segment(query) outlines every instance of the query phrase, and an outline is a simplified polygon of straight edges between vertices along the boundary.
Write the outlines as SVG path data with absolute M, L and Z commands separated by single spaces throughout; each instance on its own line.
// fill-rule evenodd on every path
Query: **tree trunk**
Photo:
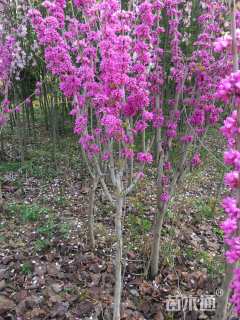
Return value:
M 236 265 L 237 264 L 231 265 L 227 264 L 226 267 L 226 272 L 224 282 L 221 289 L 222 289 L 223 294 L 222 296 L 218 298 L 217 305 L 217 309 L 215 315 L 214 320 L 220 320 L 218 319 L 224 320 L 228 319 L 228 303 L 231 292 L 231 289 L 230 284 L 232 280 L 233 270 L 235 269 Z
M 5 155 L 4 144 L 3 129 L 2 132 L 0 130 L 0 160 L 3 161 L 5 160 Z
M 23 119 L 22 120 L 20 113 L 19 115 L 18 124 L 19 138 L 20 142 L 19 140 L 20 153 L 21 165 L 23 165 L 24 164 L 26 151 L 25 130 L 25 129 L 24 123 L 25 119 L 23 114 Z M 24 110 L 23 113 L 24 114 Z
M 151 278 L 154 278 L 158 273 L 159 267 L 160 247 L 160 240 L 162 229 L 164 219 L 167 208 L 167 203 L 162 204 L 164 205 L 160 204 L 158 206 L 158 213 L 155 219 L 154 229 L 153 234 L 153 239 L 151 255 L 150 260 L 150 274 Z
M 95 198 L 95 194 L 98 183 L 98 178 L 94 178 L 92 184 L 89 196 L 89 204 L 88 223 L 88 230 L 89 242 L 91 246 L 92 250 L 93 249 L 95 248 L 95 244 L 94 227 L 94 216 Z
M 120 320 L 121 301 L 122 283 L 122 248 L 123 244 L 122 233 L 122 215 L 124 199 L 121 195 L 117 200 L 117 208 L 115 218 L 115 225 L 117 240 L 116 256 L 115 261 L 115 280 L 114 299 L 113 316 L 113 320 Z
M 56 129 L 57 123 L 57 114 L 56 105 L 55 107 L 56 101 L 55 102 L 54 97 L 52 97 L 51 102 L 51 113 L 52 137 L 52 159 L 54 166 L 55 170 L 56 168 L 56 156 L 57 138 L 57 127 Z
M 2 183 L 0 179 L 0 213 L 3 213 L 4 211 L 4 202 L 2 190 Z

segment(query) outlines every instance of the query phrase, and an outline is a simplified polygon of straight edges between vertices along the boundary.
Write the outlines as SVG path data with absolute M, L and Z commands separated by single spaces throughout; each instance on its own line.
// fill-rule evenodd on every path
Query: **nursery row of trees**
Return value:
M 164 0 L 141 1 L 93 0 L 10 1 L 0 0 L 0 89 L 1 101 L 0 114 L 1 158 L 5 158 L 5 132 L 10 129 L 17 134 L 20 161 L 24 162 L 28 140 L 35 140 L 35 129 L 40 120 L 55 146 L 64 134 L 69 121 L 73 121 L 73 133 L 77 136 L 82 153 L 82 158 L 92 180 L 89 205 L 89 241 L 93 249 L 95 245 L 94 228 L 94 202 L 96 189 L 99 184 L 115 210 L 115 225 L 117 242 L 115 262 L 115 283 L 113 319 L 120 320 L 123 244 L 122 218 L 124 204 L 128 195 L 138 187 L 138 182 L 144 178 L 145 167 L 151 165 L 156 167 L 157 211 L 154 222 L 149 274 L 153 278 L 159 273 L 159 258 L 161 233 L 165 215 L 171 198 L 180 182 L 184 182 L 184 174 L 201 163 L 200 150 L 208 130 L 222 121 L 223 105 L 238 106 L 239 81 L 238 60 L 240 16 L 233 0 L 230 6 L 223 1 L 204 0 L 200 1 Z M 239 271 L 236 267 L 239 256 L 238 242 L 239 196 L 224 199 L 224 207 L 229 216 L 222 226 L 229 249 L 227 253 L 228 261 L 235 266 L 228 271 L 226 286 L 229 287 L 234 268 L 235 276 L 233 301 L 240 312 Z M 235 168 L 225 178 L 226 185 L 239 191 L 239 124 L 240 118 L 238 109 L 226 119 L 222 131 L 228 140 L 229 150 L 225 155 L 225 162 Z M 226 304 L 220 305 L 220 314 L 226 313 Z M 229 297 L 229 290 L 225 290 L 225 303 Z M 56 153 L 53 147 L 53 161 Z M 4 204 L 0 192 L 0 201 Z

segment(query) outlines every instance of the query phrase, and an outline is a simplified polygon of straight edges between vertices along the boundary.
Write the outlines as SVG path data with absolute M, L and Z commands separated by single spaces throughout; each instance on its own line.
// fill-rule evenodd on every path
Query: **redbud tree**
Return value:
M 220 54 L 216 56 L 213 50 L 213 44 L 216 38 L 220 33 L 224 21 L 223 16 L 227 8 L 221 2 L 209 1 L 200 1 L 197 9 L 192 7 L 191 2 L 173 1 L 161 1 L 161 6 L 156 16 L 156 23 L 153 28 L 152 37 L 153 54 L 152 65 L 153 69 L 149 77 L 152 102 L 152 110 L 154 115 L 153 126 L 156 131 L 156 142 L 157 148 L 156 152 L 157 168 L 157 196 L 158 208 L 154 224 L 153 240 L 150 265 L 151 277 L 158 275 L 160 248 L 160 239 L 165 215 L 177 187 L 188 170 L 201 164 L 200 150 L 209 127 L 217 125 L 222 109 L 215 104 L 215 92 L 222 75 L 226 73 L 227 67 L 225 56 Z M 192 32 L 193 26 L 197 27 L 197 33 Z M 155 33 L 161 28 L 160 37 Z
M 3 0 L 0 4 L 0 63 L 0 127 L 2 128 L 1 143 L 1 155 L 4 156 L 4 147 L 3 126 L 5 126 L 8 120 L 10 120 L 11 128 L 17 128 L 19 140 L 25 138 L 21 136 L 21 127 L 27 125 L 30 127 L 29 123 L 30 113 L 33 113 L 33 109 L 27 107 L 30 105 L 28 97 L 34 95 L 34 89 L 35 77 L 30 78 L 26 75 L 30 74 L 29 69 L 33 70 L 36 65 L 36 61 L 34 55 L 34 51 L 36 48 L 36 43 L 31 37 L 28 32 L 28 22 L 27 13 L 29 8 L 29 4 L 27 0 L 13 1 L 7 1 Z M 21 159 L 23 155 L 20 149 Z
M 224 153 L 224 163 L 232 169 L 224 177 L 225 186 L 230 190 L 231 195 L 223 199 L 222 205 L 227 216 L 224 222 L 222 222 L 221 227 L 224 233 L 224 239 L 227 249 L 225 254 L 228 265 L 226 272 L 225 280 L 223 285 L 224 295 L 219 303 L 216 315 L 216 320 L 220 317 L 224 320 L 228 318 L 228 302 L 234 303 L 236 313 L 240 315 L 240 291 L 239 287 L 240 279 L 240 270 L 238 266 L 240 257 L 239 246 L 240 237 L 239 239 L 240 195 L 239 173 L 240 147 L 240 138 L 239 134 L 240 120 L 239 102 L 240 84 L 239 59 L 239 44 L 240 26 L 239 13 L 236 9 L 236 2 L 232 0 L 230 4 L 231 10 L 231 33 L 227 33 L 223 36 L 217 39 L 215 43 L 215 51 L 220 52 L 224 52 L 230 66 L 227 75 L 224 76 L 217 89 L 216 94 L 216 98 L 221 101 L 226 105 L 230 105 L 232 110 L 229 116 L 224 120 L 224 124 L 221 131 L 227 142 L 227 149 Z
M 117 242 L 115 264 L 115 286 L 113 319 L 120 320 L 120 304 L 122 280 L 122 223 L 123 205 L 126 197 L 143 176 L 142 172 L 144 165 L 152 162 L 153 158 L 149 150 L 153 141 L 143 141 L 142 150 L 135 150 L 134 143 L 138 136 L 142 134 L 145 128 L 145 123 L 153 120 L 152 114 L 148 111 L 150 107 L 148 81 L 147 81 L 150 65 L 149 30 L 154 20 L 149 2 L 142 3 L 136 11 L 129 12 L 122 10 L 119 2 L 114 0 L 106 1 L 75 1 L 76 11 L 76 17 L 69 18 L 65 15 L 66 1 L 45 1 L 43 5 L 47 11 L 47 16 L 43 17 L 40 11 L 33 9 L 29 14 L 40 44 L 44 47 L 44 55 L 48 70 L 59 79 L 59 87 L 67 98 L 72 101 L 73 107 L 71 113 L 75 118 L 74 132 L 79 136 L 79 141 L 90 173 L 94 181 L 99 179 L 107 197 L 116 209 L 115 223 Z M 112 188 L 106 181 L 110 177 Z M 129 170 L 129 162 L 133 169 Z M 130 171 L 132 177 L 127 178 Z M 138 164 L 133 167 L 133 161 Z
M 33 9 L 29 11 L 29 18 L 36 33 L 38 42 L 44 48 L 44 58 L 47 68 L 59 83 L 59 88 L 72 106 L 71 115 L 75 118 L 74 133 L 79 136 L 79 141 L 87 167 L 93 180 L 93 191 L 99 180 L 108 199 L 116 209 L 115 222 L 117 240 L 115 264 L 116 281 L 114 299 L 114 320 L 120 319 L 120 305 L 122 277 L 122 245 L 123 241 L 122 226 L 123 205 L 127 196 L 144 176 L 143 172 L 144 166 L 153 162 L 151 149 L 155 140 L 156 147 L 158 212 L 155 217 L 151 259 L 151 273 L 154 277 L 158 272 L 161 230 L 170 199 L 185 171 L 201 163 L 198 140 L 203 138 L 209 126 L 216 124 L 222 109 L 215 105 L 215 92 L 218 83 L 226 70 L 225 57 L 220 54 L 216 57 L 213 51 L 213 40 L 220 34 L 225 8 L 221 3 L 206 0 L 199 3 L 200 15 L 196 16 L 189 2 L 174 0 L 129 2 L 126 12 L 118 0 L 101 1 L 89 0 L 85 1 L 75 0 L 72 6 L 64 0 L 43 1 L 41 9 Z M 193 37 L 191 29 L 197 22 L 199 29 Z M 93 220 L 92 209 L 93 193 L 91 194 L 90 223 Z M 90 224 L 90 231 L 93 244 L 94 240 Z M 138 145 L 139 137 L 142 143 Z

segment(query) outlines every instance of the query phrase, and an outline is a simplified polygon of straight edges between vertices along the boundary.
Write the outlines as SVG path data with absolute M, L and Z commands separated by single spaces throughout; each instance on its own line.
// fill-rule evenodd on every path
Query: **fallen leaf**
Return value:
M 61 317 L 65 315 L 69 308 L 69 303 L 67 302 L 60 302 L 56 304 L 53 311 L 51 315 L 51 317 Z
M 142 295 L 146 295 L 147 294 L 151 295 L 151 294 L 153 290 L 152 286 L 146 281 L 144 281 L 140 284 L 139 288 Z
M 95 309 L 95 305 L 90 301 L 86 300 L 87 301 L 83 301 L 78 304 L 77 309 L 77 316 L 83 316 L 88 315 Z
M 90 192 L 90 188 L 88 187 L 82 187 L 80 191 L 82 194 L 88 194 Z
M 26 318 L 33 320 L 38 320 L 43 318 L 46 317 L 46 313 L 43 309 L 39 308 L 35 308 L 32 310 L 27 312 L 26 314 Z
M 6 281 L 5 280 L 1 280 L 0 283 L 0 291 L 2 291 L 6 286 Z
M 61 287 L 63 286 L 57 283 L 55 283 L 51 285 L 51 287 L 55 293 L 60 293 L 61 292 L 63 287 Z
M 16 306 L 14 302 L 15 301 L 13 301 L 6 297 L 2 295 L 0 295 L 0 315 L 1 315 L 7 312 L 14 310 Z

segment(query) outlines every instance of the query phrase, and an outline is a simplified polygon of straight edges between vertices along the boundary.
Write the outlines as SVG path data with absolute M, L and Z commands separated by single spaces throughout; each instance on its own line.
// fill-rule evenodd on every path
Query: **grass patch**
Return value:
M 212 231 L 219 239 L 223 240 L 224 236 L 224 234 L 223 230 L 222 230 L 217 226 L 212 226 Z
M 210 198 L 206 200 L 202 199 L 198 199 L 194 202 L 193 206 L 195 210 L 198 217 L 200 218 L 204 218 L 210 220 L 214 219 L 216 212 L 216 200 L 212 198 Z
M 66 196 L 59 196 L 55 198 L 55 204 L 58 206 L 65 207 L 69 205 L 69 201 Z
M 161 248 L 161 256 L 163 260 L 163 265 L 170 267 L 168 268 L 173 268 L 175 265 L 175 261 L 176 257 L 180 255 L 180 248 L 175 242 L 171 241 L 166 241 L 162 243 Z
M 64 224 L 60 224 L 59 229 L 59 231 L 61 234 L 65 239 L 68 238 L 70 231 L 70 225 L 67 223 L 62 223 Z
M 49 239 L 48 239 L 40 238 L 42 239 L 37 239 L 34 243 L 35 250 L 38 252 L 45 251 L 50 248 L 51 245 Z
M 151 222 L 147 218 L 139 216 L 133 215 L 135 214 L 130 214 L 128 217 L 128 224 L 130 228 L 132 233 L 136 235 L 140 235 L 150 231 L 151 227 Z
M 43 225 L 37 228 L 37 232 L 42 236 L 44 236 L 48 238 L 51 238 L 56 231 L 56 225 L 52 219 L 49 219 L 49 221 Z
M 33 268 L 31 263 L 27 262 L 25 263 L 23 263 L 20 267 L 20 272 L 25 275 L 28 275 L 32 273 L 33 272 Z
M 184 249 L 184 255 L 187 259 L 196 261 L 197 264 L 201 264 L 204 268 L 206 268 L 209 275 L 213 278 L 214 278 L 224 273 L 225 269 L 225 265 L 224 261 L 222 261 L 220 257 L 211 255 L 208 251 L 202 250 L 195 250 L 190 247 L 188 247 Z
M 4 162 L 0 163 L 0 173 L 3 174 L 11 172 L 15 172 L 19 170 L 21 166 L 21 163 L 19 162 Z
M 49 211 L 47 208 L 41 207 L 36 204 L 20 204 L 12 203 L 7 206 L 7 212 L 14 216 L 19 215 L 23 222 L 36 222 L 43 216 L 49 213 Z
M 225 266 L 224 262 L 220 261 L 219 257 L 213 256 L 206 251 L 200 251 L 198 252 L 197 253 L 197 259 L 207 268 L 208 274 L 212 276 L 212 277 L 216 277 L 216 275 L 221 274 L 223 274 L 225 270 Z
M 20 172 L 23 175 L 31 176 L 36 178 L 43 179 L 47 180 L 45 179 L 53 178 L 57 177 L 58 173 L 52 166 L 38 162 L 35 160 L 33 159 L 28 161 L 21 167 Z

